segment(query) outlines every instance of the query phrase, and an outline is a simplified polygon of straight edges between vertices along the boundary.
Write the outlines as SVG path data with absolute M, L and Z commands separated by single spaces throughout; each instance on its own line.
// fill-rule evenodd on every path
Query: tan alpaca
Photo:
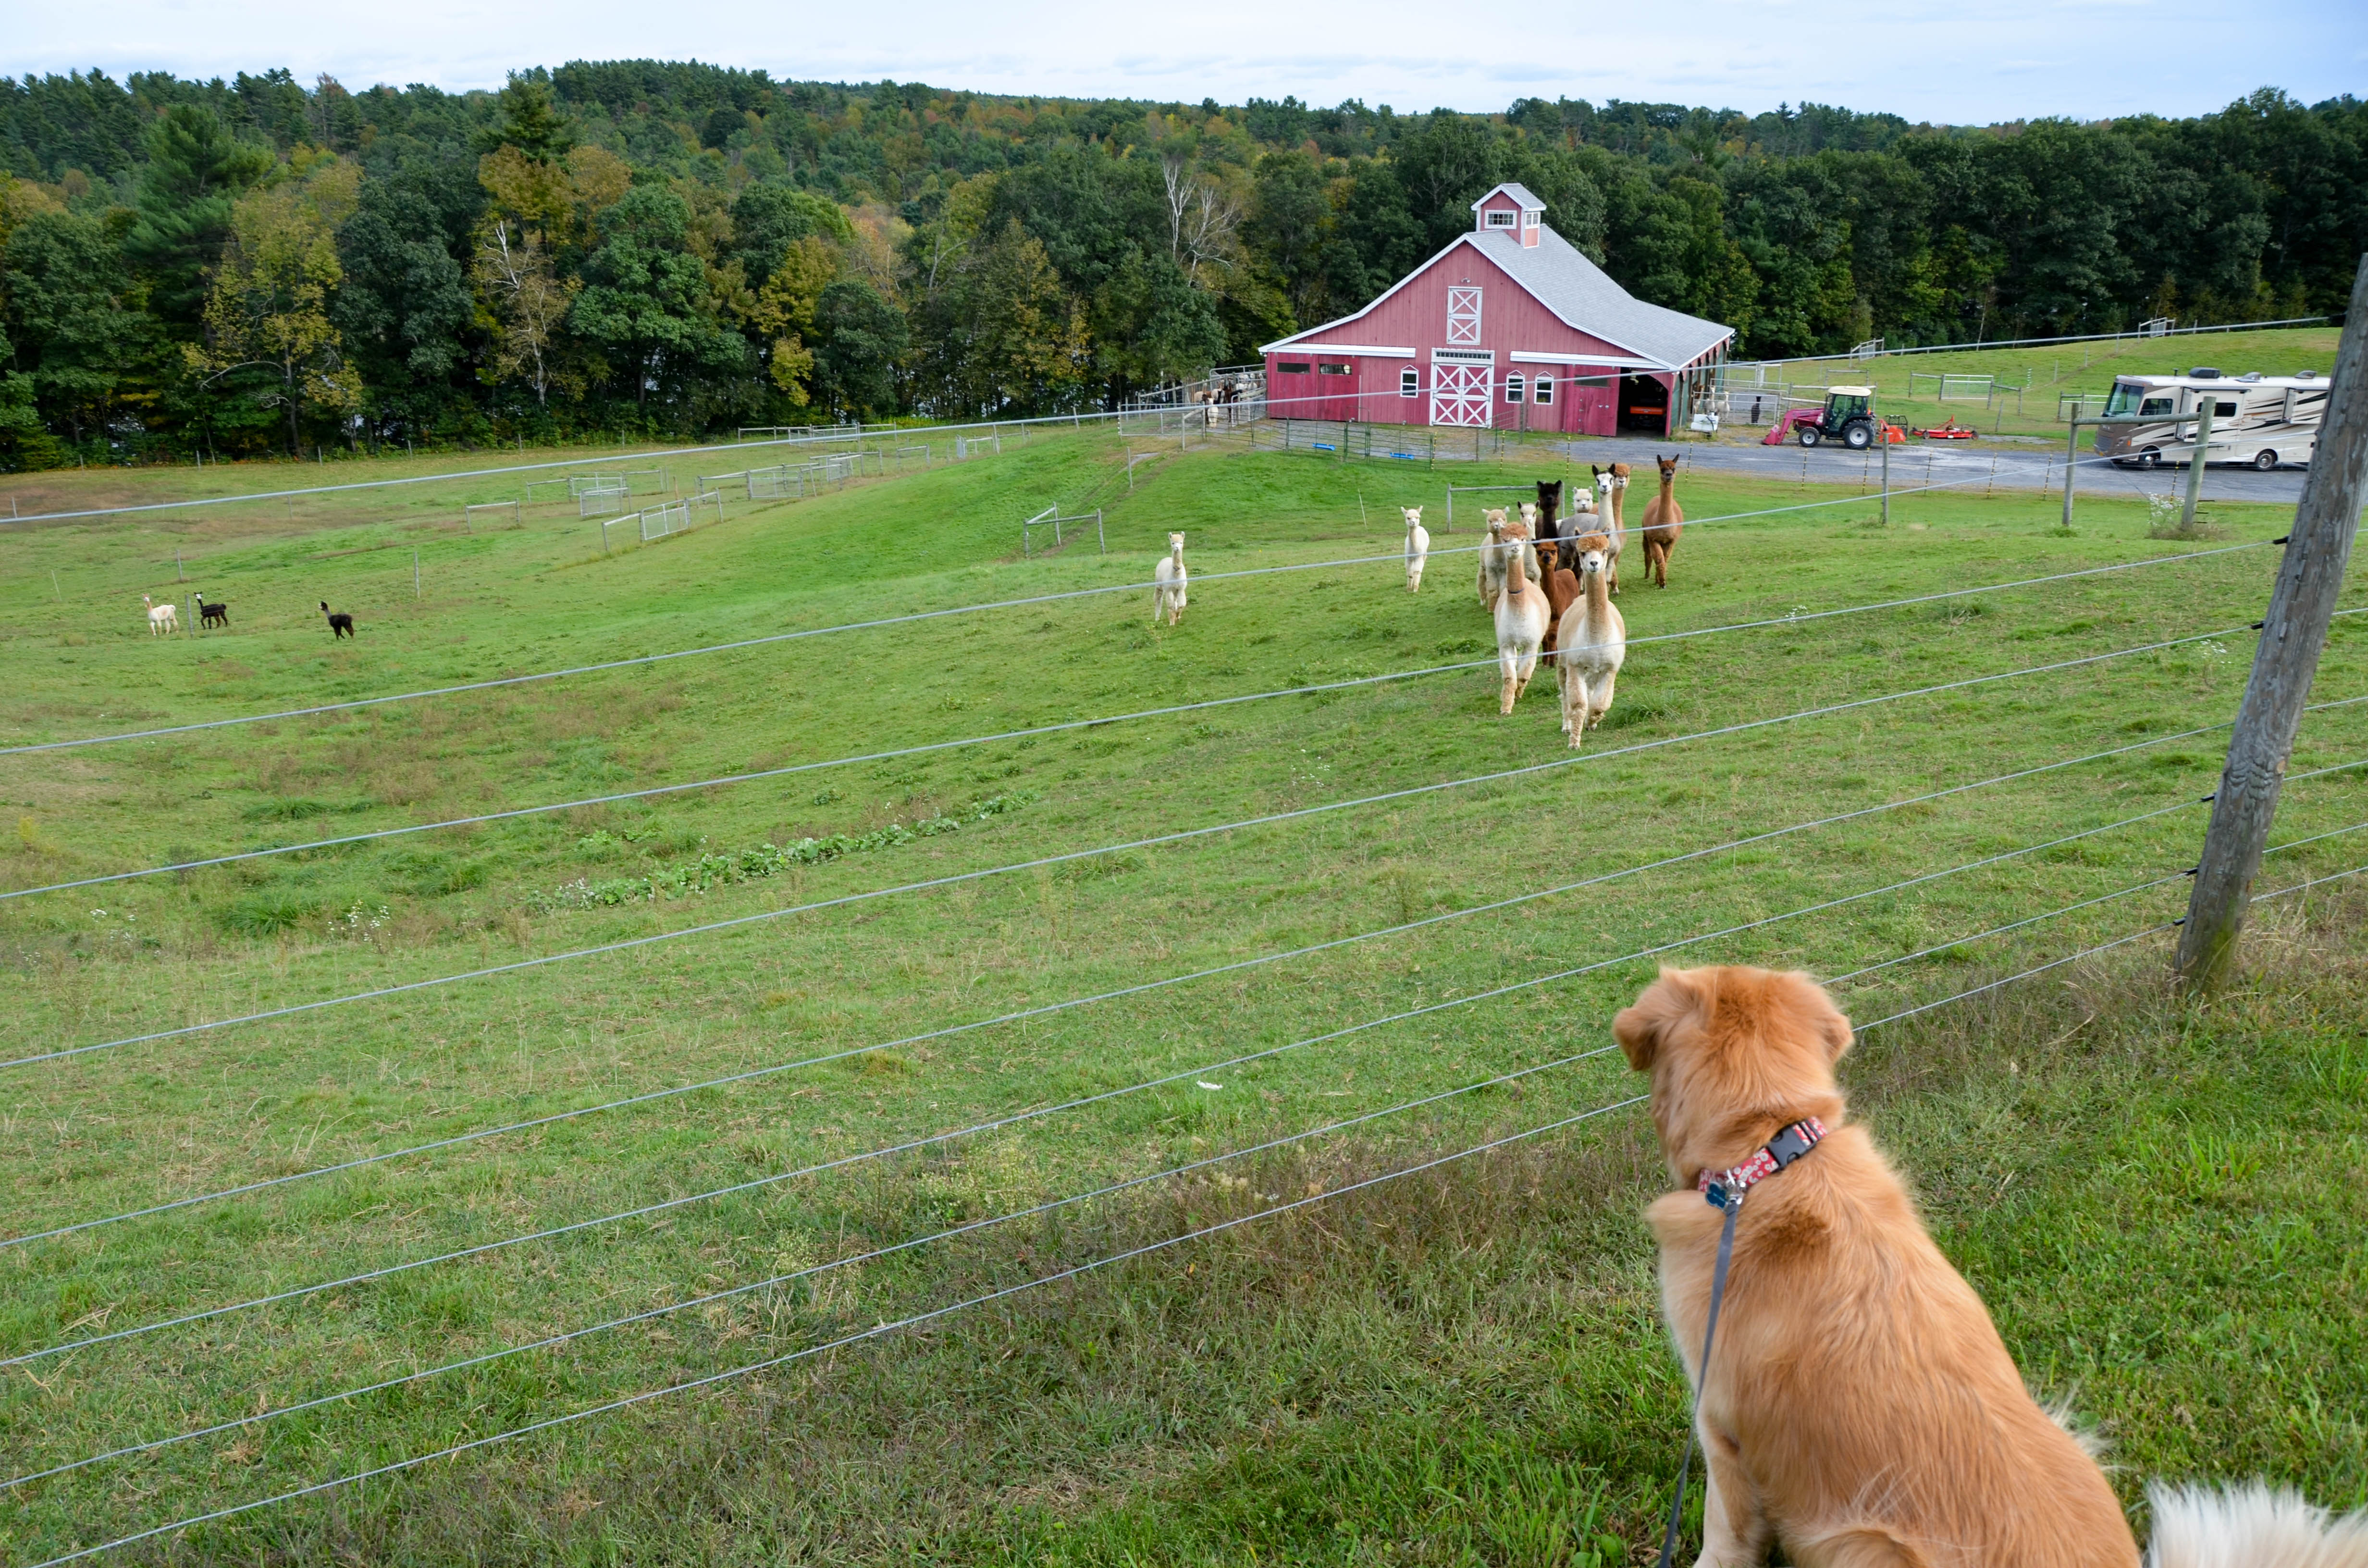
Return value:
M 1556 632 L 1556 666 L 1562 707 L 1561 723 L 1573 749 L 1580 748 L 1584 731 L 1599 726 L 1612 702 L 1616 677 L 1624 662 L 1625 641 L 1624 619 L 1610 600 L 1608 591 L 1609 554 L 1607 535 L 1592 531 L 1575 540 L 1579 594 L 1563 613 Z
M 162 605 L 156 605 L 149 595 L 142 595 L 143 605 L 148 606 L 147 616 L 152 635 L 165 635 L 177 631 L 177 618 L 176 605 L 169 601 Z
M 1164 614 L 1170 628 L 1178 624 L 1187 604 L 1187 576 L 1183 560 L 1184 534 L 1172 531 L 1168 536 L 1169 554 L 1158 561 L 1155 573 L 1154 624 L 1158 625 Z
M 1429 544 L 1429 537 L 1420 521 L 1423 507 L 1401 507 L 1406 528 L 1405 553 L 1407 589 L 1411 593 L 1418 593 Z
M 1666 586 L 1667 567 L 1672 549 L 1682 533 L 1683 513 L 1673 494 L 1674 477 L 1679 462 L 1678 456 L 1655 459 L 1660 476 L 1659 494 L 1648 504 L 1643 517 L 1642 535 L 1647 570 L 1658 586 Z
M 1528 548 L 1509 538 L 1511 528 L 1498 512 L 1490 528 L 1490 545 L 1483 548 L 1484 556 L 1495 550 L 1505 562 L 1503 586 L 1493 608 L 1500 672 L 1500 714 L 1508 714 L 1533 675 L 1551 611 L 1544 592 L 1530 581 L 1529 574 L 1513 566 L 1511 550 Z

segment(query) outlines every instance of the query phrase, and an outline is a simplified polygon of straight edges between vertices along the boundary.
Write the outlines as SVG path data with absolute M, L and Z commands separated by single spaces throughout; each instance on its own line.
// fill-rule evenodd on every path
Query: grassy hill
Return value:
M 1464 533 L 1440 536 L 1421 595 L 1404 592 L 1395 505 L 1436 505 L 1443 476 L 1404 466 L 1207 449 L 1136 471 L 1110 439 L 1077 432 L 792 504 L 733 506 L 724 523 L 607 557 L 570 507 L 464 535 L 450 504 L 483 483 L 28 528 L 0 544 L 0 745 L 198 722 L 1003 601 L 1032 601 L 450 697 L 1 759 L 6 888 L 851 756 L 848 765 L 0 902 L 13 1059 L 746 918 L 729 929 L 6 1070 L 0 1149 L 15 1236 L 689 1084 L 804 1065 L 0 1251 L 0 1358 L 388 1267 L 389 1276 L 8 1368 L 0 1410 L 7 1476 L 663 1308 L 1278 1139 L 1277 1146 L 1091 1200 L 0 1493 L 0 1540 L 23 1562 L 765 1359 L 1617 1103 L 1637 1093 L 1607 1027 L 1659 959 L 1527 983 L 2136 817 L 2151 820 L 1671 952 L 1666 960 L 1883 969 L 1838 988 L 1861 1024 L 2176 915 L 2177 881 L 1987 939 L 1980 933 L 2192 865 L 2227 720 L 2276 557 L 2268 548 L 1822 620 L 1803 614 L 2214 547 L 2148 540 L 2143 506 L 2100 498 L 2064 534 L 2048 497 L 1924 494 L 1895 501 L 1693 474 L 1669 589 L 1622 595 L 1633 647 L 1611 718 L 1572 759 L 1545 687 L 1500 720 L 1490 669 L 1301 689 L 1489 658 Z M 1634 1557 L 1668 1499 L 1685 1394 L 1659 1330 L 1640 1209 L 1665 1178 L 1634 1108 L 807 1359 L 142 1544 L 133 1561 L 571 1562 L 1585 1562 L 1608 1532 Z M 2105 1430 L 2132 1499 L 2150 1474 L 2271 1475 L 2333 1504 L 2368 1501 L 2360 1187 L 2324 1179 L 2365 1154 L 2362 895 L 2346 882 L 2269 905 L 2245 983 L 2193 1008 L 2163 994 L 2160 938 L 1868 1033 L 1845 1076 L 2032 1379 Z M 1347 940 L 1810 821 L 2118 747 L 2118 755 L 1371 939 Z M 233 617 L 229 635 L 150 639 L 138 597 L 172 585 L 173 551 Z M 1701 740 L 1695 732 L 2206 633 L 2173 647 Z M 1021 558 L 1019 518 L 1099 494 L 1111 543 Z M 2357 774 L 2294 781 L 2280 843 L 2357 823 Z M 1192 608 L 1174 631 L 1149 625 L 1148 567 L 1172 528 L 1187 532 Z M 2368 753 L 2368 707 L 2310 717 L 2295 773 Z M 1331 949 L 928 1039 L 932 1032 L 1334 940 Z M 2264 890 L 2356 865 L 2365 834 L 2273 855 Z M 2362 693 L 2368 628 L 2339 621 L 2317 698 Z M 885 757 L 899 749 L 1263 692 L 1262 700 Z M 741 1190 L 428 1267 L 400 1265 L 731 1187 Z M 1567 760 L 1570 765 L 1148 846 L 1138 841 Z M 1164 1085 L 827 1170 L 796 1171 L 1166 1077 Z M 2217 545 L 2269 540 L 2291 515 L 2225 505 Z M 156 477 L 43 475 L 51 506 Z M 360 635 L 333 642 L 319 601 L 355 614 Z M 1457 483 L 1552 476 L 1508 460 Z

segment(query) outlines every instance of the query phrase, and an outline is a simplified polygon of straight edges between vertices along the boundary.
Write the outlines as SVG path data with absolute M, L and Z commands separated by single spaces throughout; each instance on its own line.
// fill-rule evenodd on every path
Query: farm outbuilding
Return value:
M 1734 335 L 1732 328 L 1636 300 L 1543 221 L 1545 204 L 1523 186 L 1500 184 L 1473 203 L 1474 229 L 1355 313 L 1264 346 L 1269 411 L 1276 417 L 1557 431 L 1598 436 L 1631 432 L 1664 435 L 1684 426 Z

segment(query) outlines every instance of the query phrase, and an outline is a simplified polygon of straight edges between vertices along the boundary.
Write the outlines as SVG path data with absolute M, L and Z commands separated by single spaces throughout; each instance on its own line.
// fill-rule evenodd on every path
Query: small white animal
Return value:
M 1574 749 L 1580 748 L 1584 731 L 1598 726 L 1612 702 L 1616 677 L 1625 659 L 1624 619 L 1608 598 L 1607 579 L 1610 564 L 1607 535 L 1594 530 L 1573 540 L 1581 594 L 1565 611 L 1556 631 L 1556 666 L 1562 707 L 1561 725 Z
M 177 618 L 176 606 L 171 602 L 161 605 L 155 605 L 150 596 L 142 595 L 143 604 L 148 606 L 147 616 L 152 635 L 164 635 L 177 631 Z
M 1418 593 L 1429 543 L 1429 537 L 1420 521 L 1422 507 L 1401 507 L 1407 532 L 1405 550 L 1407 589 L 1411 593 Z
M 1534 672 L 1550 616 L 1549 601 L 1543 589 L 1529 582 L 1527 574 L 1512 564 L 1511 551 L 1517 548 L 1507 541 L 1510 529 L 1499 512 L 1490 525 L 1490 546 L 1483 548 L 1484 559 L 1491 550 L 1499 551 L 1506 563 L 1502 588 L 1493 608 L 1500 675 L 1500 714 L 1509 714 Z
M 1179 623 L 1187 603 L 1187 574 L 1183 561 L 1184 535 L 1180 532 L 1171 532 L 1168 537 L 1170 552 L 1157 562 L 1155 573 L 1154 624 L 1158 625 L 1164 614 L 1170 628 Z

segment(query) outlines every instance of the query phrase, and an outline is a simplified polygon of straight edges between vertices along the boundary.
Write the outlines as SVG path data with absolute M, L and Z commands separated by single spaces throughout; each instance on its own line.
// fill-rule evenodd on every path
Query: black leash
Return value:
M 1693 1413 L 1698 1421 L 1702 1388 L 1706 1384 L 1712 1347 L 1730 1262 L 1736 1222 L 1744 1195 L 1739 1189 L 1730 1193 L 1721 1190 L 1719 1203 L 1725 1214 L 1713 1270 L 1700 1376 L 1693 1392 Z M 1669 1568 L 1681 1523 L 1691 1457 L 1693 1450 L 1696 1422 L 1690 1422 L 1688 1437 L 1683 1449 L 1672 1506 L 1658 1562 L 1658 1568 Z

